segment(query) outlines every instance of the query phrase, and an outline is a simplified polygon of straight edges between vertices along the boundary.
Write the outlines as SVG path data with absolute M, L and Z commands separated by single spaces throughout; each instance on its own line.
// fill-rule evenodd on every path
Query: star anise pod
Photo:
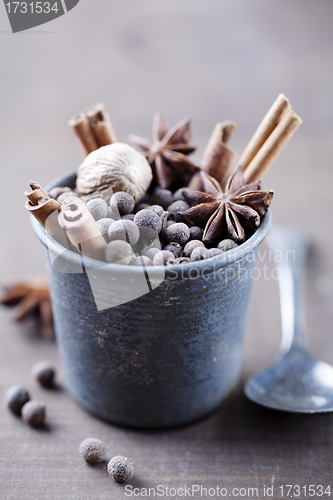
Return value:
M 187 190 L 183 190 L 183 195 L 192 208 L 178 213 L 183 220 L 192 225 L 204 227 L 203 241 L 209 243 L 215 242 L 224 238 L 230 238 L 239 243 L 244 242 L 247 236 L 247 232 L 252 231 L 259 226 L 261 217 L 266 213 L 271 203 L 274 192 L 270 190 L 266 191 L 261 190 L 261 180 L 248 184 L 245 183 L 242 167 L 240 165 L 236 171 L 229 179 L 224 192 L 216 179 L 203 172 L 201 172 L 205 192 Z
M 152 139 L 148 139 L 133 135 L 129 136 L 130 140 L 140 147 L 143 153 L 146 157 L 153 170 L 154 177 L 160 186 L 168 189 L 179 185 L 183 186 L 187 184 L 191 174 L 198 170 L 198 166 L 193 163 L 186 155 L 192 153 L 196 148 L 189 144 L 191 136 L 191 120 L 187 118 L 181 121 L 169 129 L 166 123 L 159 112 L 155 112 L 152 131 Z
M 11 306 L 16 306 L 14 310 L 14 319 L 17 321 L 24 319 L 29 313 L 36 312 L 40 320 L 42 337 L 47 338 L 54 338 L 52 313 L 50 299 L 50 295 L 48 283 L 43 280 L 28 280 L 30 281 L 17 282 L 16 284 L 4 286 L 4 292 L 0 299 L 0 304 Z

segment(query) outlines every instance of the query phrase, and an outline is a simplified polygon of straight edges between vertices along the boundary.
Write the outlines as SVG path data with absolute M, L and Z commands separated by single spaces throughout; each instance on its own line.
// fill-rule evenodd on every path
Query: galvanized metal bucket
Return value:
M 194 421 L 212 412 L 233 390 L 239 381 L 244 338 L 251 297 L 257 249 L 271 227 L 271 214 L 267 213 L 255 234 L 239 247 L 214 258 L 185 265 L 146 268 L 145 272 L 139 267 L 102 263 L 92 259 L 85 259 L 61 246 L 33 218 L 32 223 L 36 234 L 46 249 L 56 336 L 65 373 L 67 387 L 71 395 L 85 408 L 99 417 L 118 424 L 141 428 L 159 428 L 176 426 Z M 71 175 L 52 182 L 47 189 L 60 185 L 73 185 L 76 176 Z

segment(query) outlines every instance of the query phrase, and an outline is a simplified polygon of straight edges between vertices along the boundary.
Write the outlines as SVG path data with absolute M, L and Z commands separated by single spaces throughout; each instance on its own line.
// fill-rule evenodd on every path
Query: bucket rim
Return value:
M 149 275 L 152 279 L 155 273 L 158 278 L 164 270 L 165 277 L 174 276 L 174 273 L 181 273 L 182 277 L 186 277 L 194 268 L 201 272 L 210 270 L 213 272 L 214 270 L 227 267 L 243 259 L 252 252 L 256 251 L 259 245 L 266 237 L 272 225 L 272 211 L 271 208 L 261 220 L 260 226 L 250 238 L 235 248 L 211 258 L 184 264 L 173 264 L 166 266 L 149 266 Z M 142 266 L 136 266 L 117 264 L 113 264 L 82 256 L 65 248 L 52 237 L 34 217 L 30 215 L 33 229 L 37 237 L 44 247 L 57 257 L 62 256 L 68 263 L 73 264 L 74 269 L 77 265 L 81 266 L 83 261 L 86 269 L 97 269 L 102 267 L 114 274 L 119 273 L 135 276 L 142 273 Z M 61 176 L 51 182 L 45 187 L 45 191 L 49 191 L 55 187 L 63 185 L 73 184 L 73 180 L 75 181 L 76 172 L 72 172 Z

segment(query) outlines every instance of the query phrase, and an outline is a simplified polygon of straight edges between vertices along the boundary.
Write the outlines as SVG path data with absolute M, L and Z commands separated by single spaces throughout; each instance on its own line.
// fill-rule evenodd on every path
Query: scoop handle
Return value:
M 305 291 L 305 281 L 307 261 L 309 250 L 309 240 L 305 233 L 298 229 L 291 228 L 273 227 L 268 238 L 268 243 L 272 246 L 273 263 L 277 270 L 279 283 L 282 327 L 282 333 L 281 350 L 287 352 L 293 347 L 306 347 L 307 343 L 306 336 Z

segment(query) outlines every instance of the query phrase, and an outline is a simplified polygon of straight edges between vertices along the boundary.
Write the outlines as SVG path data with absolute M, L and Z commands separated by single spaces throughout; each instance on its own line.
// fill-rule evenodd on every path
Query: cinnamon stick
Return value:
M 59 215 L 59 223 L 68 236 L 70 240 L 80 252 L 84 256 L 102 260 L 104 260 L 104 254 L 107 243 L 102 233 L 100 228 L 82 200 L 78 198 L 72 198 L 63 202 Z
M 96 138 L 99 147 L 111 144 L 117 142 L 117 139 L 109 116 L 103 104 L 100 103 L 85 110 L 85 113 L 90 123 L 90 125 Z
M 244 176 L 246 183 L 250 183 L 262 178 L 274 160 L 295 132 L 302 122 L 301 118 L 293 111 L 289 110 L 278 124 L 257 153 L 244 172 Z
M 103 146 L 118 142 L 111 122 L 108 114 L 103 104 L 99 103 L 84 110 L 70 119 L 69 123 L 80 140 L 86 154 L 87 155 L 93 151 Z
M 69 121 L 69 125 L 71 126 L 81 142 L 83 148 L 86 155 L 95 150 L 98 149 L 98 144 L 94 135 L 91 129 L 89 120 L 84 113 L 75 116 Z
M 239 164 L 241 165 L 244 171 L 246 170 L 253 159 L 270 135 L 281 120 L 290 112 L 291 108 L 289 101 L 284 94 L 279 94 L 279 95 L 267 113 L 247 145 L 239 160 Z
M 229 121 L 225 121 L 221 123 L 217 123 L 209 140 L 201 160 L 200 167 L 205 172 L 219 181 L 223 187 L 230 175 L 236 161 L 237 153 L 226 144 L 230 138 L 236 125 L 234 122 Z M 194 190 L 202 190 L 203 186 L 200 172 L 196 172 L 192 177 L 188 187 Z
M 58 212 L 62 203 L 49 197 L 48 195 L 37 182 L 31 181 L 30 180 L 29 185 L 32 191 L 30 192 L 26 191 L 24 194 L 28 199 L 25 205 L 27 209 L 50 234 L 54 236 L 59 233 Z

